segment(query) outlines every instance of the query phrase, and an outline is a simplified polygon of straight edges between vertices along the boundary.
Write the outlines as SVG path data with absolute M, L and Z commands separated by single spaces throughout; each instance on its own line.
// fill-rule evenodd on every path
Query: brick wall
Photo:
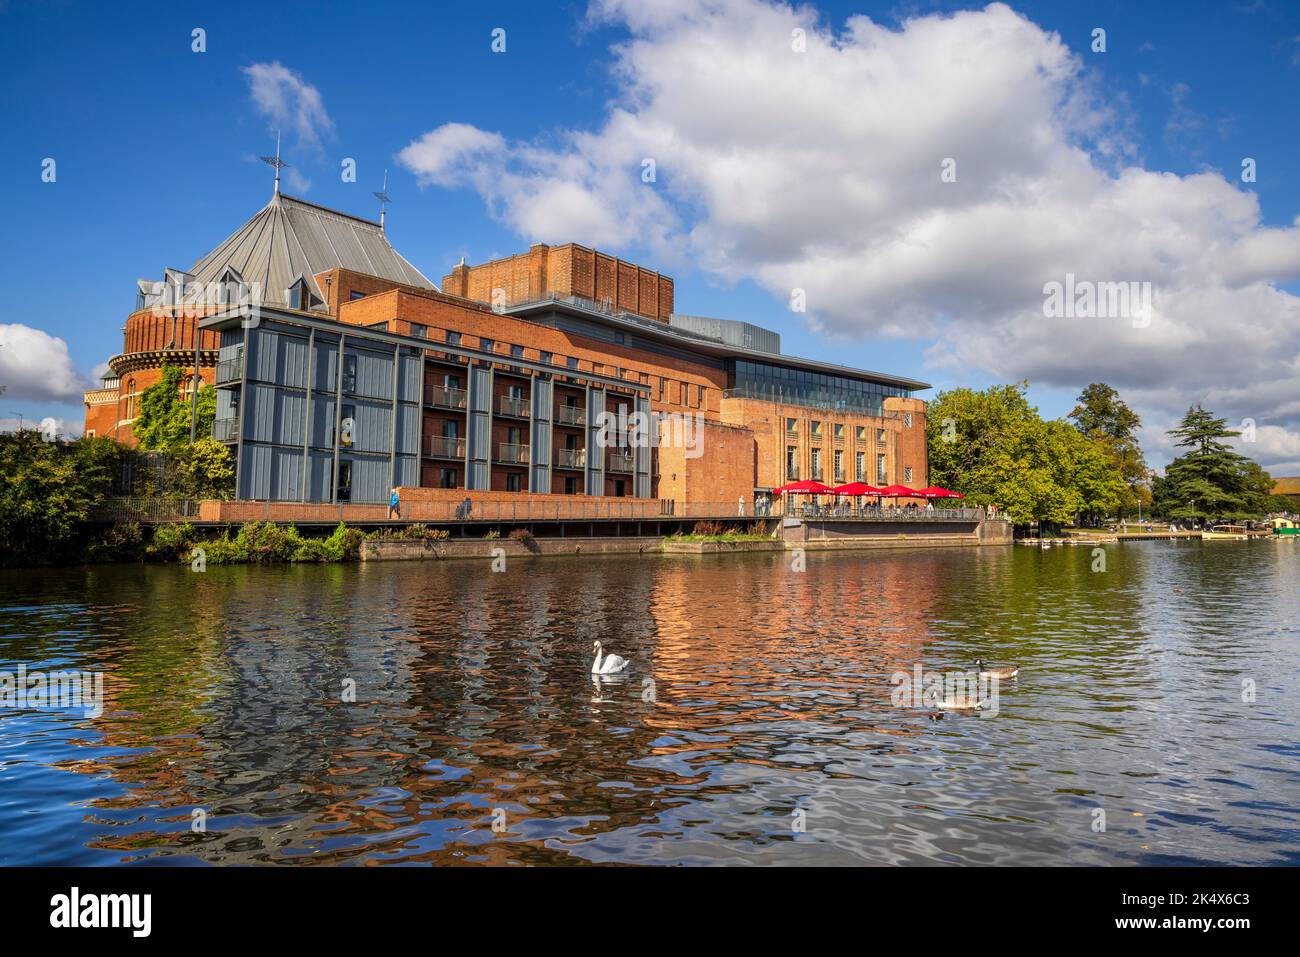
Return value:
M 494 293 L 503 297 L 507 305 L 538 299 L 550 294 L 579 297 L 597 302 L 607 299 L 618 308 L 666 323 L 673 309 L 673 280 L 656 272 L 576 244 L 557 246 L 536 243 L 527 252 L 473 266 L 457 266 L 443 278 L 442 289 L 449 294 L 489 304 L 494 303 Z
M 751 510 L 753 496 L 756 449 L 754 433 L 746 428 L 705 420 L 702 435 L 695 436 L 704 454 L 691 459 L 682 444 L 671 440 L 667 423 L 661 424 L 661 443 L 658 451 L 659 465 L 658 494 L 660 498 L 689 503 L 734 503 L 743 499 L 747 515 Z

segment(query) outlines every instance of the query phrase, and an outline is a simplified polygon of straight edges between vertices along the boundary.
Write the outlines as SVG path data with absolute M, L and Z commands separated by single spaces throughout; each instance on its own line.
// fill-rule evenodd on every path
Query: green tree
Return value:
M 1198 404 L 1189 408 L 1178 427 L 1169 431 L 1177 447 L 1188 449 L 1167 466 L 1164 478 L 1158 485 L 1157 507 L 1169 517 L 1206 520 L 1216 518 L 1243 518 L 1260 514 L 1265 504 L 1264 498 L 1271 489 L 1271 481 L 1259 465 L 1237 452 L 1223 440 L 1236 437 L 1241 433 L 1227 429 L 1225 419 L 1217 418 Z
M 999 385 L 980 391 L 962 388 L 939 394 L 928 410 L 931 481 L 963 492 L 973 505 L 996 503 L 1006 516 L 1020 525 L 1034 521 L 1062 525 L 1084 511 L 1105 512 L 1115 507 L 1123 487 L 1118 471 L 1105 452 L 1064 421 L 1044 421 L 1026 399 L 1027 383 Z
M 233 496 L 235 475 L 234 459 L 228 447 L 218 442 L 209 435 L 198 439 L 193 445 L 188 445 L 174 456 L 174 466 L 178 474 L 181 490 L 186 496 L 201 499 L 227 499 Z
M 191 402 L 188 396 L 181 394 L 181 384 L 185 374 L 180 366 L 165 364 L 160 381 L 144 390 L 140 397 L 139 412 L 132 427 L 140 449 L 179 452 L 190 444 Z M 216 391 L 211 385 L 204 385 L 199 388 L 196 437 L 211 436 L 216 413 Z
M 1147 487 L 1148 469 L 1137 438 L 1137 430 L 1141 424 L 1140 417 L 1120 398 L 1117 390 L 1104 383 L 1092 383 L 1082 391 L 1068 417 L 1078 431 L 1100 447 L 1112 461 L 1124 485 L 1114 510 L 1121 516 L 1150 501 L 1150 492 Z M 1086 510 L 1094 516 L 1112 513 Z
M 110 493 L 126 448 L 107 438 L 81 439 L 71 443 L 49 442 L 36 430 L 24 430 L 0 437 L 0 565 L 29 565 L 58 559 L 65 556 L 77 542 L 84 523 Z

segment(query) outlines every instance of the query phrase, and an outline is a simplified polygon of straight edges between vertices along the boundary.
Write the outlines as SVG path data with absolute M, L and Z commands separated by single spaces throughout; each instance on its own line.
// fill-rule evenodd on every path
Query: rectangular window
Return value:
M 813 421 L 811 424 L 811 434 L 815 437 L 820 437 L 822 434 L 822 423 L 819 421 Z
M 355 301 L 364 298 L 366 294 L 359 290 L 351 290 L 350 295 L 350 301 Z
M 885 454 L 877 454 L 876 477 L 877 484 L 884 485 L 887 481 L 887 466 Z
M 510 353 L 513 358 L 524 358 L 524 347 L 521 345 L 512 344 L 510 347 Z
M 521 477 L 519 473 L 515 472 L 511 472 L 506 475 L 506 490 L 512 492 L 516 492 L 520 491 L 521 485 Z
M 354 444 L 356 426 L 355 419 L 356 414 L 355 405 L 351 404 L 342 404 L 341 409 L 342 414 L 340 422 L 339 446 L 349 447 Z
M 834 476 L 837 481 L 843 481 L 843 451 L 838 449 L 834 451 Z
M 615 479 L 613 483 L 614 485 L 614 497 L 624 497 L 626 493 L 626 484 L 624 479 Z
M 834 425 L 834 437 L 837 439 L 843 439 L 844 435 L 844 426 L 838 423 Z
M 507 393 L 509 398 L 513 400 L 522 400 L 524 397 L 524 390 L 522 385 L 516 384 L 509 384 L 507 387 L 508 392 Z
M 566 365 L 568 370 L 573 371 L 578 371 L 578 358 L 570 356 L 566 358 Z
M 786 431 L 789 433 L 797 433 L 797 419 L 793 418 L 786 418 Z
M 572 476 L 566 476 L 564 479 L 564 494 L 569 495 L 573 495 L 578 493 L 577 478 Z
M 865 426 L 860 426 L 856 428 L 856 439 L 861 442 L 866 440 L 867 431 Z
M 903 415 L 903 422 L 905 427 L 912 427 L 912 413 L 906 411 Z
M 461 333 L 447 329 L 446 336 L 446 342 L 450 345 L 459 346 L 461 342 Z
M 665 389 L 665 377 L 658 377 L 658 400 L 662 401 L 664 399 Z
M 822 469 L 821 448 L 814 448 L 812 451 L 812 479 L 818 481 L 822 478 Z
M 442 433 L 445 438 L 454 439 L 458 438 L 459 428 L 459 421 L 445 418 L 442 422 Z
M 343 375 L 342 388 L 344 392 L 356 392 L 357 368 L 358 363 L 356 355 L 345 355 L 343 359 Z
M 338 478 L 336 486 L 336 500 L 342 502 L 350 501 L 352 478 L 352 463 L 347 461 L 339 461 L 338 466 Z
M 913 481 L 913 470 L 910 466 L 904 468 L 904 482 L 909 483 Z
M 552 364 L 553 356 L 551 352 L 545 351 L 540 352 L 540 363 L 548 366 Z
M 786 466 L 787 480 L 798 480 L 797 455 L 797 448 L 794 446 L 787 446 Z
M 876 439 L 878 445 L 883 446 L 887 444 L 887 434 L 885 429 L 877 429 Z
M 701 385 L 697 385 L 697 407 L 704 408 L 704 402 L 705 388 Z
M 449 489 L 458 487 L 457 476 L 457 470 L 449 468 L 439 468 L 439 487 Z
M 495 351 L 495 344 L 492 339 L 480 337 L 480 350 L 482 351 L 491 353 Z
M 865 453 L 860 451 L 855 453 L 855 480 L 859 482 L 865 482 L 866 478 L 865 469 Z
M 411 337 L 424 338 L 428 338 L 428 328 L 426 325 L 418 323 L 409 323 Z

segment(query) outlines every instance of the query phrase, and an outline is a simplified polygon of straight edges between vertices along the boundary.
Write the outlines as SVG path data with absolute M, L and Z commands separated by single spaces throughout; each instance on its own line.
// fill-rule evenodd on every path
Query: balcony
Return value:
M 428 406 L 439 408 L 465 410 L 467 402 L 465 391 L 460 389 L 436 386 L 426 390 L 424 402 Z
M 423 449 L 423 456 L 432 458 L 453 459 L 463 459 L 465 454 L 465 442 L 464 438 L 453 436 L 428 436 L 424 438 Z
M 559 405 L 556 409 L 555 422 L 560 425 L 582 426 L 586 424 L 586 410 L 580 406 Z
M 219 361 L 216 368 L 216 385 L 221 385 L 238 383 L 242 380 L 244 363 L 242 353 L 233 358 Z
M 528 399 L 506 396 L 499 396 L 498 401 L 498 415 L 526 419 L 530 417 L 531 405 Z
M 634 456 L 631 454 L 619 453 L 609 453 L 607 460 L 607 467 L 608 471 L 630 473 L 634 471 Z
M 556 448 L 554 456 L 554 464 L 556 468 L 573 469 L 584 469 L 586 465 L 586 458 L 585 449 L 578 449 Z
M 814 468 L 812 471 L 812 480 L 820 482 L 824 480 L 824 473 L 822 469 L 818 468 Z
M 518 445 L 506 443 L 498 443 L 498 450 L 497 461 L 506 464 L 528 464 L 530 447 L 526 445 Z
M 213 423 L 213 438 L 219 442 L 233 442 L 238 440 L 240 431 L 240 417 L 236 417 L 215 419 Z
M 786 478 L 787 482 L 799 481 L 800 478 L 798 469 L 791 468 L 787 468 L 787 476 Z

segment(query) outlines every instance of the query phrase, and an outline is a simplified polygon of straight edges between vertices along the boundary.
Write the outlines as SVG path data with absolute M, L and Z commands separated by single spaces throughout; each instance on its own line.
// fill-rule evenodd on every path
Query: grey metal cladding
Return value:
M 193 266 L 191 273 L 199 286 L 220 282 L 229 268 L 235 269 L 246 283 L 259 285 L 262 303 L 288 307 L 287 288 L 301 275 L 315 299 L 311 308 L 324 312 L 324 295 L 314 276 L 338 267 L 430 290 L 436 286 L 392 248 L 379 224 L 283 194 L 278 194 L 262 209 Z
M 397 455 L 419 455 L 420 450 L 419 445 L 421 421 L 421 412 L 417 405 L 402 402 L 398 407 Z

